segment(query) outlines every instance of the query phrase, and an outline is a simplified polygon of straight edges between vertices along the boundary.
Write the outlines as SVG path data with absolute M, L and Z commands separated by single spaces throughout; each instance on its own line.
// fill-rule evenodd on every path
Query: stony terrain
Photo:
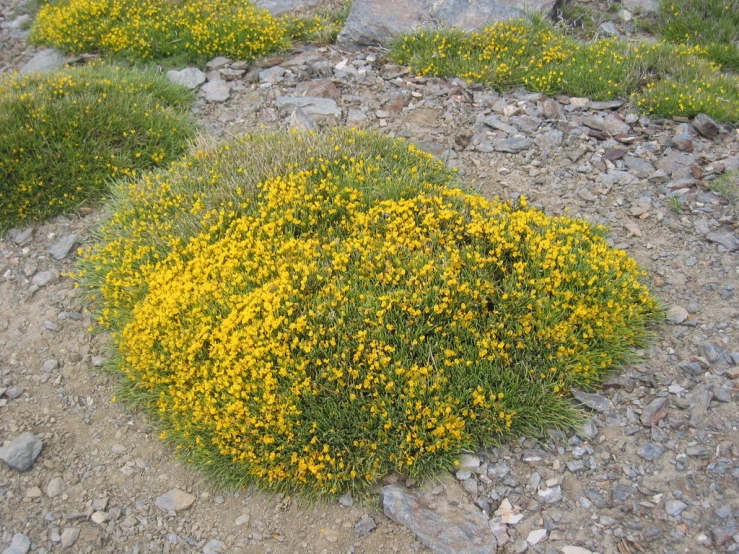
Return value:
M 725 171 L 739 168 L 739 135 L 734 128 L 712 126 L 710 121 L 663 121 L 641 116 L 620 102 L 599 103 L 577 98 L 548 98 L 522 91 L 503 95 L 458 81 L 421 78 L 384 61 L 382 50 L 348 54 L 332 47 L 306 50 L 264 61 L 258 67 L 216 58 L 205 73 L 169 74 L 201 89 L 195 111 L 205 132 L 221 137 L 288 127 L 315 129 L 335 125 L 357 126 L 407 138 L 446 161 L 484 195 L 508 198 L 524 194 L 549 213 L 580 216 L 610 226 L 614 246 L 625 249 L 649 270 L 652 289 L 669 309 L 669 319 L 650 348 L 638 354 L 639 362 L 614 373 L 600 393 L 576 395 L 593 419 L 571 434 L 551 433 L 539 442 L 516 437 L 498 448 L 462 456 L 459 470 L 420 491 L 399 478 L 387 479 L 384 510 L 403 526 L 383 514 L 379 502 L 362 505 L 347 496 L 332 504 L 307 504 L 294 497 L 222 489 L 176 459 L 144 417 L 114 402 L 115 377 L 105 373 L 107 337 L 87 332 L 91 323 L 67 274 L 73 270 L 76 247 L 85 244 L 101 215 L 97 208 L 12 233 L 0 241 L 0 445 L 0 456 L 17 467 L 0 466 L 0 550 L 5 554 L 67 552 L 94 553 L 202 552 L 207 553 L 416 553 L 436 544 L 436 552 L 485 552 L 520 553 L 707 553 L 739 550 L 739 413 L 736 408 L 739 373 L 739 225 L 737 205 L 709 190 L 710 182 Z M 20 67 L 32 54 L 6 0 L 0 3 L 0 71 Z M 465 545 L 466 550 L 438 547 L 438 530 L 455 530 L 448 539 Z

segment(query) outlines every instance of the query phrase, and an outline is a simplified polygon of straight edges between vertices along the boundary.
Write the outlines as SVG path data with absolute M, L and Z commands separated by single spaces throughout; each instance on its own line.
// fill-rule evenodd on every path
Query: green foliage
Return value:
M 734 203 L 739 199 L 739 170 L 732 170 L 725 173 L 711 182 L 710 189 L 715 192 L 726 198 L 729 202 Z
M 104 194 L 110 179 L 167 163 L 182 154 L 195 125 L 187 113 L 193 94 L 152 73 L 134 72 L 111 66 L 98 65 L 79 69 L 68 69 L 53 74 L 7 75 L 0 78 L 0 232 L 11 227 L 75 209 L 81 204 Z
M 706 56 L 726 70 L 739 71 L 739 0 L 662 0 L 658 32 L 662 39 L 672 43 L 698 45 L 706 50 Z
M 451 171 L 411 145 L 371 133 L 339 130 L 324 134 L 279 134 L 246 138 L 217 146 L 203 145 L 168 170 L 117 185 L 98 243 L 85 253 L 78 279 L 98 311 L 99 322 L 113 331 L 119 369 L 128 384 L 122 396 L 152 411 L 166 437 L 190 459 L 221 479 L 240 486 L 254 481 L 268 488 L 322 495 L 362 490 L 391 471 L 423 478 L 452 465 L 460 450 L 493 443 L 506 433 L 538 434 L 550 427 L 567 428 L 580 417 L 567 395 L 570 388 L 591 386 L 649 336 L 645 325 L 658 319 L 660 310 L 641 280 L 644 274 L 625 252 L 609 248 L 604 229 L 576 219 L 549 216 L 526 205 L 491 201 L 459 189 Z
M 566 36 L 542 19 L 496 23 L 478 32 L 469 33 L 457 30 L 423 31 L 403 37 L 394 44 L 391 56 L 396 62 L 410 65 L 420 75 L 457 76 L 487 84 L 499 90 L 520 86 L 550 94 L 563 93 L 603 100 L 631 95 L 635 103 L 647 112 L 668 116 L 689 116 L 703 112 L 720 121 L 739 122 L 739 76 L 717 72 L 717 67 L 707 60 L 707 50 L 699 45 L 693 46 L 666 44 L 627 43 L 613 38 L 584 42 Z

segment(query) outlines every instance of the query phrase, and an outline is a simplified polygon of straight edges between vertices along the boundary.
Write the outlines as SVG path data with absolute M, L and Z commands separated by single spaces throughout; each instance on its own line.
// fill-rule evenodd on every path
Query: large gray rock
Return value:
M 166 75 L 170 82 L 183 86 L 190 89 L 194 89 L 206 81 L 206 77 L 204 73 L 197 68 L 191 67 L 180 70 L 169 70 Z
M 2 554 L 26 554 L 30 551 L 31 543 L 30 538 L 21 533 L 16 533 L 13 537 L 10 546 L 2 551 Z
M 26 432 L 15 438 L 6 446 L 0 448 L 0 459 L 12 469 L 22 472 L 30 469 L 39 455 L 43 447 L 43 442 L 37 438 L 30 432 Z
M 467 30 L 474 30 L 484 27 L 490 22 L 522 17 L 525 10 L 542 13 L 550 13 L 562 0 L 439 0 L 432 2 L 425 0 L 405 0 L 401 2 L 394 0 L 354 0 L 344 29 L 340 32 L 337 42 L 345 46 L 361 46 L 385 44 L 398 36 L 415 30 L 420 27 L 427 28 L 436 28 L 440 26 L 455 27 Z
M 406 527 L 417 536 L 421 543 L 437 554 L 494 554 L 497 550 L 497 542 L 488 525 L 487 519 L 479 509 L 470 503 L 466 494 L 454 480 L 442 479 L 444 493 L 436 495 L 417 489 L 410 489 L 401 484 L 393 484 L 382 488 L 384 513 L 395 522 Z
M 256 0 L 257 6 L 268 10 L 273 15 L 277 16 L 298 10 L 303 10 L 315 7 L 321 3 L 321 0 Z
M 65 61 L 65 57 L 63 53 L 54 49 L 46 49 L 39 52 L 30 60 L 20 68 L 20 73 L 24 74 L 29 73 L 53 71 L 63 66 Z

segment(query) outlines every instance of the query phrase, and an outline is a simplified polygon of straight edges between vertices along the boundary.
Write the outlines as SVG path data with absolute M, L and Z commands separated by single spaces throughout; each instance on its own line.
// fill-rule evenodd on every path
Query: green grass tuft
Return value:
M 486 84 L 500 90 L 508 90 L 519 85 L 551 95 L 561 93 L 601 100 L 631 96 L 635 104 L 647 112 L 665 116 L 689 116 L 705 113 L 720 121 L 739 122 L 739 76 L 720 72 L 707 57 L 706 49 L 700 46 L 634 43 L 611 39 L 583 42 L 569 37 L 541 18 L 496 23 L 478 32 L 466 32 L 458 30 L 423 31 L 406 36 L 395 42 L 390 56 L 397 62 L 409 65 L 419 74 L 447 77 L 456 76 Z
M 731 170 L 733 171 L 728 171 L 710 183 L 710 189 L 724 197 L 731 203 L 735 203 L 739 198 L 739 170 Z
M 275 490 L 298 490 L 309 497 L 364 490 L 391 471 L 422 478 L 452 467 L 460 451 L 493 444 L 508 433 L 538 435 L 548 428 L 568 428 L 581 417 L 567 391 L 597 384 L 607 370 L 622 363 L 649 338 L 648 325 L 659 318 L 660 309 L 641 280 L 645 275 L 625 253 L 608 247 L 604 229 L 574 218 L 550 217 L 520 201 L 512 205 L 463 191 L 445 165 L 409 144 L 372 133 L 338 130 L 321 135 L 288 133 L 250 137 L 219 145 L 205 143 L 167 170 L 115 185 L 107 221 L 81 262 L 78 278 L 104 326 L 112 330 L 117 352 L 112 358 L 127 382 L 121 396 L 153 413 L 164 436 L 188 459 L 222 481 L 239 486 L 254 482 Z
M 168 163 L 182 153 L 194 131 L 194 123 L 187 112 L 193 97 L 192 93 L 150 72 L 134 72 L 113 66 L 98 65 L 79 69 L 67 69 L 53 74 L 11 75 L 0 78 L 0 231 L 76 209 L 81 204 L 104 194 L 111 179 Z

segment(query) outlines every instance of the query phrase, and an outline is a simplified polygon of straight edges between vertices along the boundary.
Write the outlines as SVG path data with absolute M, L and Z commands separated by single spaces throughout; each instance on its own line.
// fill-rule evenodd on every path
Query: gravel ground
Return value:
M 422 524 L 448 529 L 460 509 L 473 510 L 480 525 L 470 527 L 466 545 L 493 537 L 500 553 L 707 553 L 739 550 L 739 447 L 736 397 L 739 374 L 739 242 L 736 204 L 709 190 L 711 180 L 739 166 L 739 136 L 734 128 L 713 129 L 709 123 L 656 120 L 633 113 L 628 106 L 563 97 L 552 99 L 522 91 L 503 95 L 455 81 L 419 78 L 382 60 L 382 52 L 345 53 L 326 47 L 273 58 L 254 68 L 227 63 L 209 71 L 194 110 L 205 132 L 224 137 L 265 129 L 354 125 L 408 138 L 455 167 L 485 195 L 508 198 L 523 194 L 548 213 L 576 215 L 611 227 L 613 245 L 626 250 L 650 271 L 651 287 L 669 309 L 670 322 L 635 364 L 613 374 L 599 394 L 578 396 L 593 419 L 569 436 L 555 433 L 538 443 L 521 438 L 499 448 L 463 456 L 460 470 L 426 489 L 426 512 L 388 505 L 385 512 L 396 520 L 408 515 L 409 526 L 430 545 Z M 0 242 L 0 392 L 0 457 L 20 441 L 33 454 L 34 440 L 44 445 L 27 472 L 0 466 L 0 547 L 6 554 L 68 552 L 340 553 L 423 552 L 427 550 L 408 528 L 392 522 L 377 505 L 363 506 L 346 497 L 332 504 L 306 505 L 293 497 L 222 489 L 191 468 L 180 465 L 143 416 L 113 402 L 115 378 L 105 372 L 107 337 L 86 332 L 90 322 L 66 273 L 73 269 L 76 246 L 85 244 L 101 214 L 95 208 L 11 233 Z M 4 1 L 0 19 L 0 70 L 19 66 L 32 55 L 8 15 L 13 6 Z M 411 484 L 390 476 L 385 483 L 407 500 L 420 493 Z

